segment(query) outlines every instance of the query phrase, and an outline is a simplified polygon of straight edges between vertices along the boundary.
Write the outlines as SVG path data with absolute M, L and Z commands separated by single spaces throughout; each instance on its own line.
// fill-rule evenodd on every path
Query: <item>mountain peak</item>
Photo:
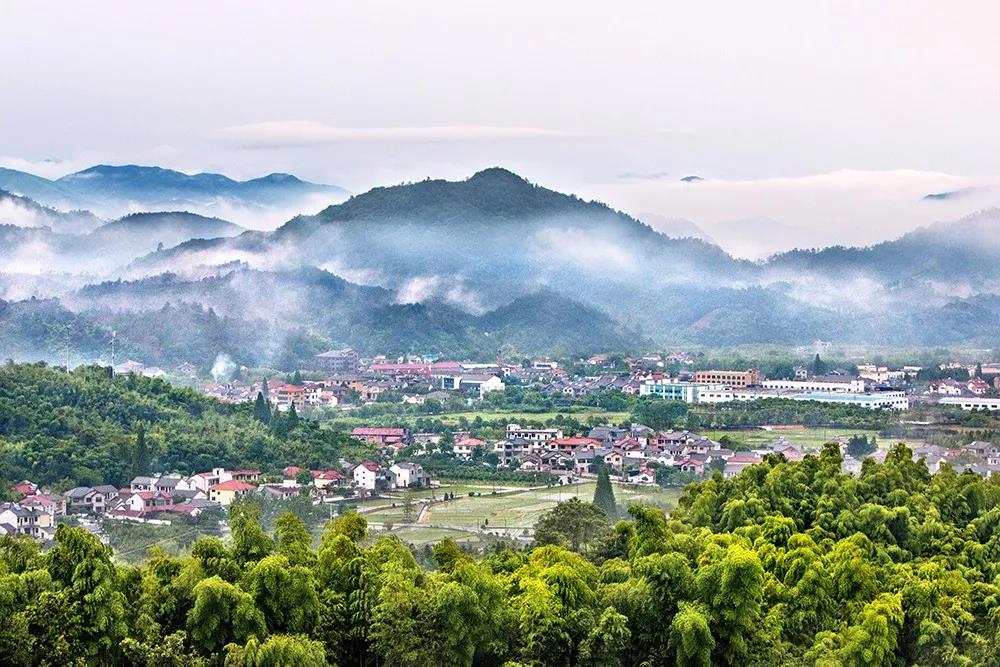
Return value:
M 468 182 L 501 183 L 522 184 L 526 185 L 530 183 L 526 179 L 507 169 L 502 167 L 497 166 L 484 169 L 473 174 L 468 180 Z

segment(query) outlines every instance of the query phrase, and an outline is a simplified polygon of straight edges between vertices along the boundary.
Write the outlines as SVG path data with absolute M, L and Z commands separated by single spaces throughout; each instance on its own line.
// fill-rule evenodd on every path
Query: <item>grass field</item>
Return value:
M 593 497 L 596 482 L 589 481 L 578 484 L 540 489 L 535 489 L 492 495 L 488 488 L 478 491 L 484 495 L 471 496 L 459 494 L 454 500 L 431 505 L 421 518 L 420 525 L 438 528 L 475 530 L 485 524 L 488 528 L 506 532 L 531 530 L 541 515 L 550 510 L 559 502 L 577 496 L 589 502 Z M 616 484 L 614 488 L 618 503 L 624 507 L 633 502 L 640 501 L 667 509 L 673 508 L 680 494 L 680 490 L 641 486 L 629 486 Z M 370 522 L 380 524 L 385 522 L 398 523 L 402 518 L 402 506 L 368 512 L 365 516 Z M 423 530 L 418 524 L 412 530 Z
M 807 428 L 799 430 L 783 430 L 767 431 L 758 429 L 752 430 L 730 431 L 706 431 L 700 432 L 706 437 L 716 440 L 725 435 L 750 447 L 764 446 L 780 438 L 784 439 L 794 444 L 809 448 L 820 449 L 824 443 L 831 441 L 836 436 L 850 437 L 856 435 L 875 436 L 880 448 L 887 448 L 898 442 L 906 442 L 911 448 L 925 444 L 921 440 L 909 438 L 881 438 L 876 431 L 857 429 L 831 428 Z

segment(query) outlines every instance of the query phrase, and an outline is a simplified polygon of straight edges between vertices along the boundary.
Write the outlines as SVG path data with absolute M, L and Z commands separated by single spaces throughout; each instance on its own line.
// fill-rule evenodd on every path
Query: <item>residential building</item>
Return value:
M 410 439 L 410 432 L 408 428 L 404 427 L 358 427 L 353 429 L 351 435 L 354 437 L 376 445 L 383 446 L 394 444 L 408 444 Z
M 375 463 L 371 461 L 365 460 L 354 467 L 352 473 L 356 486 L 363 489 L 371 491 L 384 488 L 388 485 L 388 479 L 385 470 Z
M 234 502 L 242 499 L 253 492 L 257 488 L 252 484 L 232 479 L 216 484 L 210 487 L 209 492 L 209 499 L 224 507 L 230 505 Z
M 744 371 L 728 370 L 710 370 L 696 371 L 694 377 L 694 382 L 700 384 L 721 384 L 730 386 L 736 388 L 745 388 L 749 386 L 760 384 L 760 375 L 758 369 L 749 369 Z
M 394 485 L 397 488 L 418 488 L 431 486 L 431 477 L 426 473 L 421 465 L 414 463 L 405 462 L 392 465 L 389 470 L 393 477 Z
M 349 348 L 335 350 L 330 350 L 319 354 L 314 357 L 317 367 L 324 370 L 336 373 L 340 373 L 353 372 L 357 370 L 359 361 L 359 356 L 357 352 Z
M 563 437 L 563 433 L 561 429 L 553 428 L 541 428 L 523 427 L 515 423 L 507 424 L 506 433 L 506 438 L 509 440 L 520 438 L 533 443 L 545 443 L 550 440 Z
M 51 540 L 54 534 L 54 517 L 49 513 L 37 508 L 27 507 L 17 503 L 0 504 L 0 526 L 5 525 L 11 527 L 3 532 L 17 536 L 26 535 L 40 541 Z

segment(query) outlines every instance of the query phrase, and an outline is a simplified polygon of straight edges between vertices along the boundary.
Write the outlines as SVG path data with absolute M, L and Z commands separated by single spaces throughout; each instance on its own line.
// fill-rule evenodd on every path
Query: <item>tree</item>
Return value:
M 613 489 L 606 466 L 601 465 L 598 471 L 598 475 L 593 502 L 593 504 L 603 510 L 609 520 L 614 521 L 617 519 L 618 513 Z
M 254 418 L 258 421 L 265 424 L 270 424 L 271 420 L 271 411 L 269 402 L 265 399 L 264 392 L 260 391 L 257 394 L 254 404 Z
M 143 424 L 139 423 L 137 427 L 135 444 L 133 448 L 131 467 L 131 475 L 136 476 L 146 471 L 149 456 L 148 447 L 146 441 L 145 428 Z
M 277 540 L 277 549 L 279 554 L 287 558 L 292 565 L 311 565 L 316 559 L 311 551 L 312 537 L 306 529 L 300 518 L 292 512 L 286 512 L 275 521 L 275 533 Z
M 205 654 L 209 655 L 219 653 L 223 647 L 232 642 L 242 643 L 252 636 L 263 636 L 265 632 L 264 616 L 256 607 L 251 596 L 234 585 L 214 576 L 199 582 L 194 588 L 194 603 L 187 617 L 187 629 L 193 645 Z
M 275 546 L 273 541 L 263 530 L 260 525 L 260 507 L 246 500 L 231 504 L 229 511 L 229 522 L 233 538 L 233 545 L 232 550 L 235 560 L 241 565 L 260 560 L 272 552 Z
M 673 427 L 674 423 L 685 416 L 688 410 L 687 404 L 682 401 L 667 400 L 652 398 L 645 398 L 636 403 L 631 414 L 632 421 L 644 424 L 654 429 L 660 430 Z
M 559 503 L 550 511 L 542 515 L 535 526 L 535 544 L 539 546 L 556 545 L 578 551 L 582 548 L 588 547 L 606 535 L 610 530 L 608 523 L 608 515 L 594 503 L 585 503 L 574 497 L 566 501 Z
M 434 562 L 442 571 L 449 572 L 453 569 L 458 562 L 469 559 L 452 537 L 447 537 L 433 546 L 433 558 Z
M 304 635 L 272 635 L 262 642 L 256 637 L 251 637 L 243 647 L 234 644 L 226 645 L 225 667 L 286 667 L 294 665 L 296 667 L 328 667 L 324 643 L 315 641 Z
M 810 366 L 810 371 L 812 375 L 817 376 L 825 375 L 828 371 L 828 366 L 826 362 L 822 360 L 819 354 L 817 352 Z
M 293 566 L 285 556 L 273 555 L 260 560 L 246 575 L 244 585 L 248 593 L 253 597 L 255 605 L 263 614 L 268 631 L 275 632 L 306 633 L 315 625 L 320 613 L 320 605 L 311 570 L 302 566 Z
M 677 667 L 710 667 L 712 663 L 711 656 L 716 645 L 710 629 L 707 611 L 699 605 L 693 604 L 683 604 L 673 619 L 670 626 L 670 645 L 673 650 Z
M 850 436 L 846 449 L 846 453 L 852 457 L 859 460 L 863 459 L 870 454 L 877 450 L 877 445 L 873 436 L 870 442 L 867 436 L 858 434 Z
M 297 386 L 301 386 L 303 383 L 303 379 L 300 371 L 296 370 L 292 375 L 290 384 Z

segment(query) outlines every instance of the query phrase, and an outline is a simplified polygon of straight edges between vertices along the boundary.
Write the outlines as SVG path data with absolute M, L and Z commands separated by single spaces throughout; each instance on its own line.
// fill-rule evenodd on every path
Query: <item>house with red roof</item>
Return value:
M 28 480 L 24 480 L 12 486 L 15 493 L 21 496 L 29 496 L 35 494 L 39 487 L 34 483 Z
M 255 490 L 257 486 L 238 480 L 233 479 L 215 485 L 209 488 L 209 499 L 214 502 L 218 503 L 222 506 L 227 506 L 236 501 L 244 498 Z
M 313 481 L 314 486 L 320 491 L 325 491 L 332 487 L 340 487 L 346 485 L 348 481 L 348 477 L 341 471 L 334 469 L 322 470 L 312 471 Z
M 547 442 L 547 448 L 552 451 L 556 451 L 564 454 L 571 455 L 576 448 L 585 447 L 595 448 L 600 446 L 601 442 L 595 439 L 584 437 L 564 437 L 552 439 Z
M 352 429 L 351 436 L 379 446 L 385 446 L 391 444 L 408 444 L 410 439 L 410 430 L 405 427 L 359 427 Z
M 366 459 L 353 468 L 352 475 L 357 487 L 371 491 L 378 489 L 384 488 L 388 486 L 388 476 L 385 470 L 375 463 Z

